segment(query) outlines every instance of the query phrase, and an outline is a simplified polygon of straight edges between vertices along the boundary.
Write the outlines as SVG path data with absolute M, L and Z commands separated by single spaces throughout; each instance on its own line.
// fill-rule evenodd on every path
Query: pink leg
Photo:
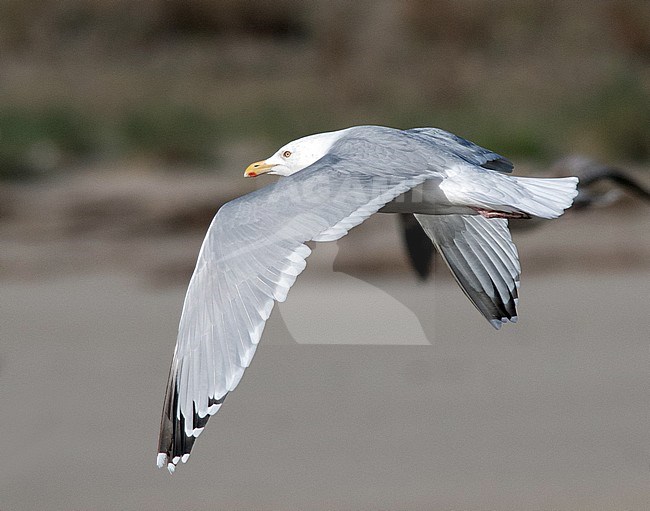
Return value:
M 486 218 L 495 218 L 518 219 L 527 219 L 532 218 L 528 214 L 521 212 L 508 212 L 493 210 L 489 210 L 481 208 L 472 208 L 480 215 Z

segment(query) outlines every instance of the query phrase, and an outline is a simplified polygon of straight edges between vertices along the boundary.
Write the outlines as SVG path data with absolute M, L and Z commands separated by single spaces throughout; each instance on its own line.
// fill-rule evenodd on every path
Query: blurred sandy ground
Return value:
M 205 228 L 202 209 L 255 184 L 238 177 L 226 187 L 207 176 L 127 179 L 100 172 L 101 187 L 79 178 L 62 187 L 12 189 L 14 200 L 33 214 L 3 222 L 0 373 L 4 463 L 0 467 L 0 498 L 5 509 L 644 509 L 650 498 L 650 435 L 647 425 L 650 408 L 650 313 L 647 299 L 650 280 L 650 216 L 647 205 L 630 198 L 614 207 L 567 215 L 536 230 L 516 235 L 524 269 L 520 322 L 496 332 L 476 312 L 442 266 L 427 284 L 417 282 L 405 263 L 395 216 L 377 215 L 337 244 L 319 244 L 287 301 L 272 315 L 256 358 L 239 387 L 199 441 L 191 458 L 173 477 L 155 469 L 154 458 L 160 406 L 185 286 Z M 106 218 L 116 200 L 129 215 Z M 346 344 L 394 344 L 394 346 L 331 346 Z
M 648 205 L 628 196 L 610 207 L 568 214 L 533 231 L 515 234 L 523 268 L 521 322 L 495 333 L 473 308 L 442 266 L 427 284 L 418 283 L 409 270 L 394 216 L 377 215 L 336 244 L 319 244 L 285 304 L 275 310 L 256 356 L 242 383 L 200 439 L 189 462 L 172 477 L 154 467 L 159 414 L 184 292 L 205 228 L 222 202 L 270 182 L 240 178 L 245 164 L 265 156 L 281 142 L 315 131 L 371 122 L 400 126 L 439 125 L 511 156 L 522 174 L 544 174 L 553 159 L 576 150 L 626 168 L 647 187 L 650 146 L 647 7 L 645 2 L 615 1 L 592 4 L 490 1 L 452 2 L 294 2 L 185 2 L 149 0 L 141 2 L 58 1 L 0 3 L 0 395 L 3 462 L 0 466 L 0 510 L 153 509 L 646 509 L 650 500 L 650 371 L 650 214 Z

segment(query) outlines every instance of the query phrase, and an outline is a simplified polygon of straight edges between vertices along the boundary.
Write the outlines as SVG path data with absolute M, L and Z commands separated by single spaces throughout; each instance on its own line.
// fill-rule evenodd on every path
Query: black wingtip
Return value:
M 175 376 L 171 374 L 169 379 L 166 391 L 163 409 L 158 446 L 157 465 L 160 469 L 166 464 L 169 471 L 173 473 L 178 462 L 186 462 L 196 440 L 210 418 L 211 413 L 201 418 L 194 407 L 192 422 L 194 433 L 187 436 L 185 429 L 186 420 L 182 413 L 178 419 L 177 414 L 179 394 Z M 222 405 L 227 394 L 218 399 L 210 398 L 208 402 L 208 409 L 214 405 Z

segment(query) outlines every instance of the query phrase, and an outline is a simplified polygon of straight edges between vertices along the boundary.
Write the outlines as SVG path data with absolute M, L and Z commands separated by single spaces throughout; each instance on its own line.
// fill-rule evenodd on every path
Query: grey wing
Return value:
M 328 157 L 294 175 L 224 205 L 216 215 L 204 240 L 185 300 L 163 408 L 157 463 L 173 471 L 179 461 L 186 461 L 195 440 L 202 431 L 209 417 L 218 410 L 228 393 L 236 387 L 253 356 L 275 301 L 283 301 L 297 276 L 306 267 L 305 258 L 311 253 L 305 242 L 311 240 L 336 240 L 395 197 L 422 182 L 422 162 L 412 160 L 406 152 L 391 159 L 365 160 L 363 167 L 336 157 Z
M 406 133 L 435 144 L 439 150 L 446 150 L 469 163 L 488 169 L 506 173 L 511 173 L 514 167 L 512 162 L 506 158 L 456 135 L 438 128 L 416 128 L 404 131 Z
M 510 236 L 506 219 L 489 219 L 476 215 L 424 215 L 416 214 L 415 216 L 442 256 L 460 286 L 472 303 L 497 330 L 504 323 L 508 321 L 517 322 L 518 291 L 521 271 L 516 248 Z

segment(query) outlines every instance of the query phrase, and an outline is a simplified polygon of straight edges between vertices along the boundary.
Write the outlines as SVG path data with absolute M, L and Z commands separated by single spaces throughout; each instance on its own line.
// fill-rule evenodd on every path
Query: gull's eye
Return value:
M 287 158 L 291 156 L 292 152 L 288 150 L 287 150 L 283 152 L 282 156 L 285 158 Z

